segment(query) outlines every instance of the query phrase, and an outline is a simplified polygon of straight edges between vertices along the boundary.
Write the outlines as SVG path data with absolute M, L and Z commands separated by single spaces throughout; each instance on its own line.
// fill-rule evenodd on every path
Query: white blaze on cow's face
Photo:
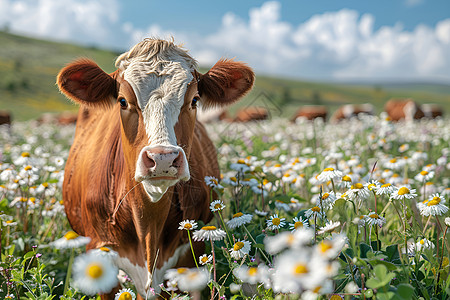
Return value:
M 145 146 L 141 149 L 137 158 L 135 176 L 136 181 L 141 182 L 150 198 L 154 202 L 158 201 L 170 186 L 174 185 L 180 180 L 189 180 L 190 176 L 186 155 L 182 148 L 178 145 L 174 127 L 178 120 L 188 86 L 192 81 L 196 63 L 185 51 L 175 46 L 171 43 L 158 41 L 158 46 L 154 40 L 146 40 L 118 58 L 116 64 L 123 79 L 129 83 L 136 97 L 139 108 L 142 114 L 143 122 L 148 141 Z

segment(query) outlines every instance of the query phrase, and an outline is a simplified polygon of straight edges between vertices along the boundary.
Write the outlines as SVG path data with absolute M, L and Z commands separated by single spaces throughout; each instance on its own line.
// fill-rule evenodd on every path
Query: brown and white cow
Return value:
M 150 286 L 157 287 L 163 280 L 164 270 L 178 266 L 193 266 L 192 254 L 188 252 L 187 233 L 177 229 L 181 220 L 188 219 L 209 222 L 213 216 L 209 210 L 209 191 L 204 180 L 205 175 L 220 176 L 215 148 L 201 123 L 196 122 L 196 108 L 198 103 L 204 107 L 223 106 L 234 102 L 251 89 L 254 81 L 254 75 L 251 69 L 243 63 L 223 59 L 219 61 L 205 74 L 198 73 L 196 62 L 186 51 L 171 42 L 157 39 L 146 39 L 116 59 L 116 72 L 107 74 L 91 60 L 78 60 L 63 68 L 58 75 L 57 83 L 61 91 L 68 97 L 81 105 L 78 117 L 75 137 L 66 166 L 63 188 L 63 195 L 67 216 L 71 225 L 76 232 L 91 238 L 88 249 L 109 245 L 120 254 L 116 264 L 131 277 L 140 295 L 145 297 Z M 198 242 L 195 246 L 198 254 L 203 244 Z M 112 294 L 101 296 L 105 299 L 114 298 Z M 157 270 L 152 274 L 154 264 Z
M 291 122 L 296 122 L 297 118 L 302 118 L 308 120 L 313 120 L 317 118 L 321 118 L 325 121 L 327 117 L 327 110 L 326 106 L 320 105 L 305 105 L 298 109 L 296 113 L 294 115 L 291 120 Z
M 256 121 L 267 120 L 269 117 L 269 113 L 267 109 L 263 107 L 253 106 L 248 106 L 250 107 L 243 108 L 239 110 L 238 111 L 235 118 L 234 119 L 235 122 L 247 122 Z
M 340 106 L 333 114 L 330 119 L 330 121 L 335 123 L 339 121 L 356 117 L 361 114 L 370 115 L 374 115 L 375 111 L 374 105 L 367 103 L 363 104 L 348 104 Z
M 411 99 L 392 99 L 387 101 L 384 107 L 384 110 L 392 121 L 401 121 L 399 120 L 411 121 L 423 118 L 424 117 L 424 113 L 416 102 Z
M 425 118 L 434 119 L 434 118 L 443 117 L 444 111 L 441 105 L 432 103 L 428 103 L 420 105 L 420 109 L 423 111 L 424 115 Z

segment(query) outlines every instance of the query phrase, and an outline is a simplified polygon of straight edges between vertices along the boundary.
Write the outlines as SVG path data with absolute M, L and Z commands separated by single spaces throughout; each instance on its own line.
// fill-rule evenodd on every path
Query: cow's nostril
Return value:
M 156 165 L 156 163 L 154 159 L 153 158 L 153 153 L 152 153 L 149 151 L 147 151 L 145 156 L 144 157 L 143 161 L 146 168 L 150 169 L 155 167 Z
M 183 160 L 182 156 L 180 152 L 179 151 L 177 156 L 172 163 L 172 166 L 178 168 L 180 168 L 182 165 L 182 160 Z

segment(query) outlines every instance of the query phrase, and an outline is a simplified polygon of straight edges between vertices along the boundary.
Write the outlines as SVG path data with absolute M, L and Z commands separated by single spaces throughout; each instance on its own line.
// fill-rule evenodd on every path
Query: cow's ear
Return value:
M 252 87 L 254 82 L 254 74 L 251 68 L 243 63 L 225 59 L 221 59 L 206 73 L 200 76 L 198 86 L 199 93 L 201 98 L 202 106 L 206 108 L 211 107 L 228 105 L 236 101 L 246 94 Z
M 83 105 L 108 107 L 114 104 L 116 100 L 118 91 L 118 83 L 114 78 L 116 74 L 114 72 L 110 75 L 106 73 L 93 61 L 86 59 L 80 59 L 68 65 L 61 70 L 57 77 L 57 84 L 61 92 L 74 101 Z

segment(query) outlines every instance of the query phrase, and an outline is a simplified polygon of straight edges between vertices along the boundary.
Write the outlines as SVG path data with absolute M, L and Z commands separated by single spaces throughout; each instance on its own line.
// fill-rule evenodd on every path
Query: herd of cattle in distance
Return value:
M 363 115 L 375 115 L 376 111 L 374 105 L 367 103 L 363 104 L 347 104 L 340 106 L 329 118 L 329 110 L 327 106 L 323 105 L 305 105 L 299 108 L 289 120 L 294 123 L 302 119 L 310 121 L 321 117 L 324 121 L 328 120 L 333 123 Z M 444 116 L 444 110 L 439 104 L 419 104 L 411 99 L 391 99 L 384 105 L 384 110 L 391 121 L 398 121 L 403 120 L 410 121 L 425 118 L 432 119 Z M 265 120 L 270 119 L 270 112 L 267 108 L 260 106 L 251 106 L 239 109 L 233 118 L 225 107 L 198 114 L 198 120 L 204 123 L 220 121 L 231 122 L 247 122 Z M 61 125 L 76 124 L 78 114 L 66 111 L 59 114 L 46 113 L 42 115 L 37 119 L 38 123 L 44 124 L 53 123 Z M 0 111 L 0 125 L 5 124 L 11 124 L 12 118 L 11 114 L 6 111 Z

